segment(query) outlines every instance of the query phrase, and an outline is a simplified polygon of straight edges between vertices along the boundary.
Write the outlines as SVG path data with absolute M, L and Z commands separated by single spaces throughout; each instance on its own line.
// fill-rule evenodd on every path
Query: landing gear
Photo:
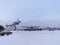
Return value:
M 3 33 L 1 34 L 0 35 L 0 36 L 4 36 L 6 34 Z
M 11 32 L 7 33 L 5 34 L 8 35 L 12 34 L 12 32 Z

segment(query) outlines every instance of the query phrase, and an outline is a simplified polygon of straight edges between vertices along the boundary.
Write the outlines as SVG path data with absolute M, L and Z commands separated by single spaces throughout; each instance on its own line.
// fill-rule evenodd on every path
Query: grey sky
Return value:
M 60 0 L 0 0 L 0 18 L 1 24 L 6 24 L 10 22 L 12 23 L 14 21 L 18 18 L 20 18 L 20 19 L 22 22 L 21 26 L 22 24 L 25 25 L 23 24 L 29 25 L 30 24 L 33 25 L 31 24 L 36 25 L 59 25 L 60 19 L 60 5 L 59 7 L 60 3 Z M 29 22 L 30 22 L 31 23 L 29 23 Z

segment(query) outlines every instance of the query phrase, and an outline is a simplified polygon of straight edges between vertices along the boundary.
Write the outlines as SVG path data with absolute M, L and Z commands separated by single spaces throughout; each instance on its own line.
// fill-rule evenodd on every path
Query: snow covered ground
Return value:
M 12 34 L 8 36 L 0 36 L 0 45 L 60 45 L 60 31 L 30 31 L 32 32 L 26 31 L 18 31 L 14 32 L 13 30 L 13 34 Z

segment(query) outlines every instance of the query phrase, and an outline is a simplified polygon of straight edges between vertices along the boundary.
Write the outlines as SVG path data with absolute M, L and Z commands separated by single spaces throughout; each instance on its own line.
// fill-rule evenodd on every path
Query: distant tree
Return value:
M 5 29 L 4 26 L 0 25 L 0 32 L 4 30 Z

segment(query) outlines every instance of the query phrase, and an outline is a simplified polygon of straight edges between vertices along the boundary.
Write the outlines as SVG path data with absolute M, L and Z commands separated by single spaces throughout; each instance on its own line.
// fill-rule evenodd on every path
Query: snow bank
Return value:
M 15 32 L 12 33 L 14 34 L 7 36 L 3 36 L 1 37 L 0 35 L 0 45 L 60 45 L 60 31 L 30 31 L 32 32 L 26 31 L 19 31 L 21 32 L 17 31 Z

